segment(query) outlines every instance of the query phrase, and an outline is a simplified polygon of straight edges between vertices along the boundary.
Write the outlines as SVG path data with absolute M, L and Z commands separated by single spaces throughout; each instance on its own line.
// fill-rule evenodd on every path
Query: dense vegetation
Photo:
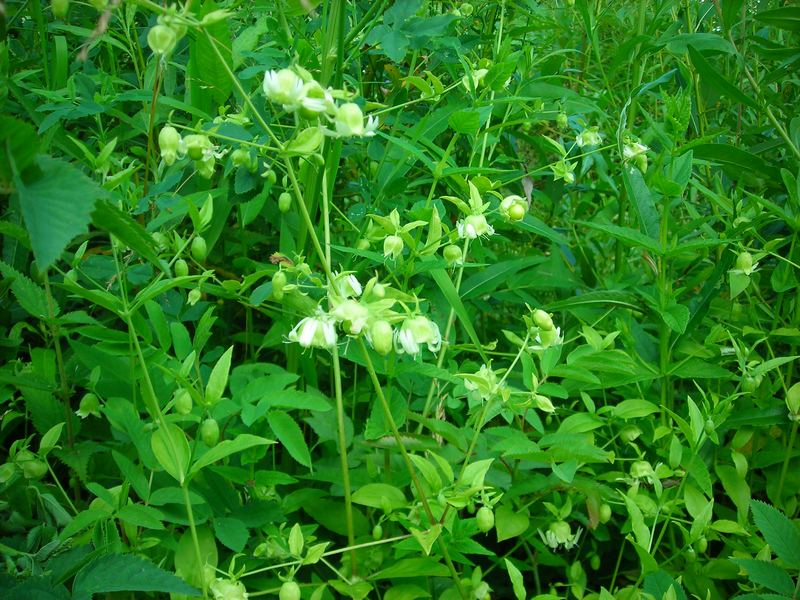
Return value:
M 9 0 L 0 6 L 0 236 L 0 434 L 1 596 L 6 599 L 177 598 L 385 599 L 798 599 L 800 463 L 797 434 L 800 417 L 798 269 L 800 214 L 800 7 L 767 0 L 475 0 L 472 4 L 417 0 L 217 0 L 191 0 L 175 5 L 144 0 Z

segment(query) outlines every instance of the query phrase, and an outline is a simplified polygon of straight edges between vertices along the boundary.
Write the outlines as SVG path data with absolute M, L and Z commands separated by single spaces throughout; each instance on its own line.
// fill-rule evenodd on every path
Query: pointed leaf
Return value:
M 795 524 L 777 509 L 763 502 L 756 500 L 752 500 L 750 505 L 754 520 L 761 533 L 776 555 L 794 568 L 800 568 L 800 534 Z
M 189 470 L 189 477 L 192 477 L 205 467 L 226 457 L 245 450 L 255 446 L 272 444 L 274 441 L 261 437 L 244 433 L 231 440 L 224 440 L 216 445 L 194 462 Z
M 73 597 L 77 600 L 91 600 L 93 594 L 122 591 L 141 592 L 156 592 L 182 594 L 193 596 L 200 595 L 200 591 L 187 584 L 177 576 L 158 567 L 149 561 L 134 555 L 109 554 L 99 557 L 78 572 L 73 583 Z
M 267 420 L 271 428 L 280 442 L 294 459 L 304 466 L 311 468 L 311 459 L 309 450 L 301 430 L 295 421 L 288 413 L 281 411 L 273 411 L 267 414 Z

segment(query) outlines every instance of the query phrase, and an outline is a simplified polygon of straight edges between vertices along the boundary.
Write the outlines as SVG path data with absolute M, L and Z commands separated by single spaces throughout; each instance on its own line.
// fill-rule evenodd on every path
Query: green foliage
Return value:
M 797 110 L 798 8 L 775 2 L 588 2 L 272 1 L 242 5 L 223 0 L 165 6 L 149 2 L 29 3 L 9 1 L 0 33 L 0 236 L 0 446 L 0 544 L 3 597 L 65 599 L 126 592 L 152 597 L 372 598 L 705 599 L 795 597 L 800 567 L 798 429 L 800 134 Z

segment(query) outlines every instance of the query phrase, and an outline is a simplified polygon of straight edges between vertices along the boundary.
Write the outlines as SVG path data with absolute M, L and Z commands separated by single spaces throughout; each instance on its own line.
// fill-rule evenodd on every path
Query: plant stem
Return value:
M 782 493 L 785 481 L 788 471 L 789 464 L 792 457 L 793 450 L 796 442 L 798 430 L 798 421 L 793 421 L 793 422 L 785 457 L 782 466 L 776 495 L 778 502 L 782 502 Z
M 338 347 L 334 346 L 332 350 L 334 377 L 334 387 L 337 413 L 338 439 L 342 477 L 342 483 L 344 490 L 346 526 L 349 546 L 353 547 L 355 543 L 351 490 L 345 428 L 345 416 L 343 402 L 340 365 Z M 357 558 L 355 548 L 351 552 L 351 577 L 355 577 L 357 573 Z
M 359 338 L 359 346 L 374 388 L 383 408 L 385 416 L 409 473 L 419 498 L 428 517 L 431 526 L 437 523 L 429 505 L 425 492 L 414 468 L 395 422 L 389 405 L 384 395 L 383 390 L 363 339 Z M 449 555 L 448 549 L 440 535 L 437 539 L 438 545 L 452 576 L 461 597 L 466 600 L 467 596 L 461 584 L 460 577 Z
M 205 577 L 204 566 L 200 549 L 199 541 L 188 489 L 188 481 L 181 484 L 188 519 L 195 552 L 195 556 L 200 572 L 200 577 L 202 582 L 202 586 L 203 599 L 207 598 L 207 590 L 208 586 Z

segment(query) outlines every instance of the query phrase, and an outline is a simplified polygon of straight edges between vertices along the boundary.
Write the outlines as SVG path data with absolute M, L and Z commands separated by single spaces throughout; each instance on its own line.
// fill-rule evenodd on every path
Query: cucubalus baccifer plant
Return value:
M 142 1 L 52 8 L 53 15 L 89 26 L 77 29 L 46 23 L 38 2 L 24 8 L 12 52 L 29 59 L 12 77 L 10 115 L 2 119 L 2 190 L 11 192 L 2 263 L 10 345 L 2 372 L 8 457 L 0 472 L 7 520 L 4 585 L 18 598 L 42 587 L 75 597 L 120 590 L 215 598 L 498 598 L 723 598 L 771 591 L 790 599 L 799 565 L 791 517 L 797 512 L 797 310 L 791 292 L 797 266 L 797 126 L 783 126 L 788 104 L 761 63 L 785 58 L 781 14 L 754 17 L 739 3 L 621 3 L 613 10 L 599 1 L 545 4 L 405 2 L 163 6 Z M 67 66 L 64 43 L 90 31 L 85 63 Z M 707 86 L 739 73 L 753 90 L 723 87 L 722 104 Z M 34 209 L 44 202 L 79 218 L 53 221 Z M 784 515 L 751 498 L 768 498 Z M 47 99 L 40 112 L 30 98 Z

